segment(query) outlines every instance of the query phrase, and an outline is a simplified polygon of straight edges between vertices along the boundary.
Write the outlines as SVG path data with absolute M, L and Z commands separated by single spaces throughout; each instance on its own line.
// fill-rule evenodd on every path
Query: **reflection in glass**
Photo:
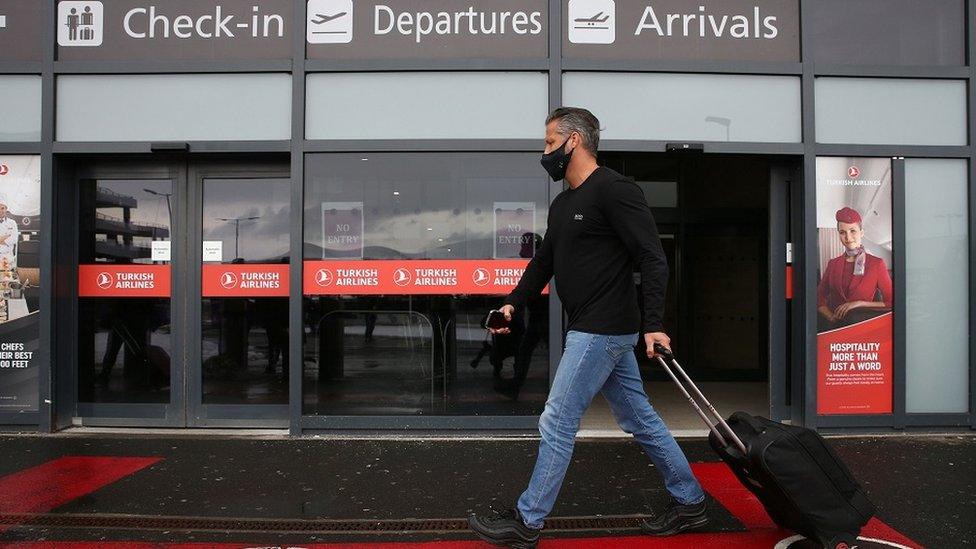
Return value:
M 169 298 L 80 298 L 78 313 L 78 397 L 80 402 L 147 403 L 165 403 L 170 401 L 170 358 L 172 351 Z M 152 242 L 170 240 L 172 182 L 167 180 L 82 180 L 79 189 L 79 264 L 167 264 L 168 260 L 153 262 L 151 255 Z
M 287 382 L 288 378 L 288 297 L 226 298 L 206 298 L 202 300 L 202 356 L 203 400 L 204 404 L 286 404 L 288 400 Z
M 201 345 L 203 400 L 204 404 L 288 404 L 288 297 L 210 297 L 202 299 L 201 320 Z M 256 264 L 288 263 L 290 180 L 285 178 L 266 178 L 262 179 L 205 179 L 203 193 L 203 241 L 220 242 L 223 264 Z
M 500 296 L 365 296 L 361 297 L 318 297 L 305 299 L 304 414 L 359 415 L 442 414 L 461 415 L 530 415 L 540 413 L 548 392 L 548 296 L 541 296 L 513 320 L 513 334 L 491 337 L 478 325 L 485 312 L 499 305 Z
M 202 224 L 204 241 L 220 241 L 223 253 L 222 263 L 277 263 L 289 255 L 289 209 L 290 192 L 288 179 L 269 179 L 205 179 L 204 184 L 204 200 Z
M 488 310 L 501 306 L 503 296 L 459 295 L 380 295 L 374 296 L 309 296 L 303 302 L 303 414 L 358 415 L 529 415 L 541 413 L 547 394 L 549 377 L 548 296 L 541 296 L 516 318 L 511 336 L 490 338 L 479 323 Z M 488 268 L 495 257 L 530 257 L 545 231 L 550 192 L 558 190 L 539 167 L 537 154 L 384 153 L 307 155 L 305 200 L 304 255 L 307 260 L 484 259 Z M 516 220 L 524 254 L 496 246 L 500 223 L 510 224 Z M 346 237 L 337 246 L 335 236 Z

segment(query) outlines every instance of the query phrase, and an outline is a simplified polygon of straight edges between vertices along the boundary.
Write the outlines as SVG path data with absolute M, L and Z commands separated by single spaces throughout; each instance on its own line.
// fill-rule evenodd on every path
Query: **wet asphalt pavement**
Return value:
M 67 456 L 120 456 L 161 458 L 150 465 L 53 507 L 50 515 L 117 515 L 270 519 L 330 519 L 375 520 L 461 518 L 471 512 L 512 505 L 530 476 L 538 442 L 531 439 L 477 440 L 413 440 L 271 439 L 86 435 L 0 436 L 0 484 L 12 475 Z M 830 440 L 878 506 L 878 518 L 925 547 L 963 547 L 976 545 L 976 436 L 837 438 Z M 616 439 L 579 441 L 553 517 L 573 517 L 651 514 L 668 500 L 657 472 L 634 442 Z M 152 529 L 37 525 L 29 521 L 0 530 L 0 545 L 15 540 L 65 540 L 236 541 L 241 537 L 233 532 L 201 532 Z M 247 538 L 268 544 L 337 541 L 336 536 L 262 533 Z M 744 531 L 743 525 L 719 504 L 711 505 L 709 531 Z M 717 462 L 704 440 L 685 440 L 681 444 L 692 462 Z M 395 540 L 472 539 L 466 532 L 453 534 L 393 536 Z M 373 538 L 354 535 L 341 540 L 368 540 Z M 54 476 L 51 483 L 66 481 Z

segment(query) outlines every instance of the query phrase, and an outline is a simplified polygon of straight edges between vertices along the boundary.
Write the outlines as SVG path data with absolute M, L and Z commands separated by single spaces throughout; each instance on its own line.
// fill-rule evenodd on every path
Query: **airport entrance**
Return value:
M 288 159 L 271 157 L 242 162 L 234 158 L 199 159 L 181 154 L 165 160 L 74 158 L 61 162 L 59 199 L 75 230 L 57 248 L 78 270 L 64 281 L 73 287 L 62 327 L 77 352 L 64 354 L 72 363 L 59 365 L 76 401 L 75 422 L 84 425 L 194 427 L 285 427 L 288 419 L 288 286 L 290 179 Z
M 724 415 L 736 410 L 783 419 L 789 418 L 788 299 L 785 287 L 788 275 L 789 183 L 800 171 L 799 159 L 792 162 L 762 156 L 686 154 L 601 153 L 600 162 L 638 181 L 654 213 L 670 269 L 664 324 L 679 362 Z M 647 358 L 642 340 L 636 350 L 649 399 L 673 431 L 699 431 L 705 427 L 658 363 Z M 604 399 L 597 396 L 581 427 L 585 430 L 617 431 L 616 424 Z

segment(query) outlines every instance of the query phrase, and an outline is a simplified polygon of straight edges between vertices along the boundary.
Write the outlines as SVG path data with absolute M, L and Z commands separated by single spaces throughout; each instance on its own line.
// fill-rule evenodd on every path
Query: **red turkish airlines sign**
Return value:
M 207 297 L 287 297 L 289 293 L 289 266 L 285 264 L 235 264 L 231 265 L 215 264 L 205 264 L 202 269 L 202 296 Z
M 170 265 L 145 265 L 88 264 L 79 266 L 78 297 L 118 297 L 125 298 L 170 297 L 171 275 Z
M 507 260 L 369 260 L 355 261 L 325 260 L 304 262 L 303 287 L 305 295 L 447 295 L 455 294 L 506 295 L 517 285 L 528 263 L 525 259 Z

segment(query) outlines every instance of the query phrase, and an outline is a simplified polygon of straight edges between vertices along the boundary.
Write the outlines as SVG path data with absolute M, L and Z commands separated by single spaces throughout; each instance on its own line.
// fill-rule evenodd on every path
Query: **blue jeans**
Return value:
M 544 519 L 552 510 L 572 456 L 575 438 L 583 414 L 598 391 L 604 395 L 618 424 L 624 431 L 633 435 L 663 476 L 667 490 L 680 504 L 694 504 L 704 500 L 704 492 L 692 472 L 687 459 L 664 423 L 652 407 L 645 392 L 634 352 L 639 334 L 609 336 L 575 331 L 567 333 L 564 352 L 555 376 L 539 425 L 541 440 L 536 464 L 528 487 L 518 500 L 517 506 L 526 525 L 532 528 L 542 528 Z

